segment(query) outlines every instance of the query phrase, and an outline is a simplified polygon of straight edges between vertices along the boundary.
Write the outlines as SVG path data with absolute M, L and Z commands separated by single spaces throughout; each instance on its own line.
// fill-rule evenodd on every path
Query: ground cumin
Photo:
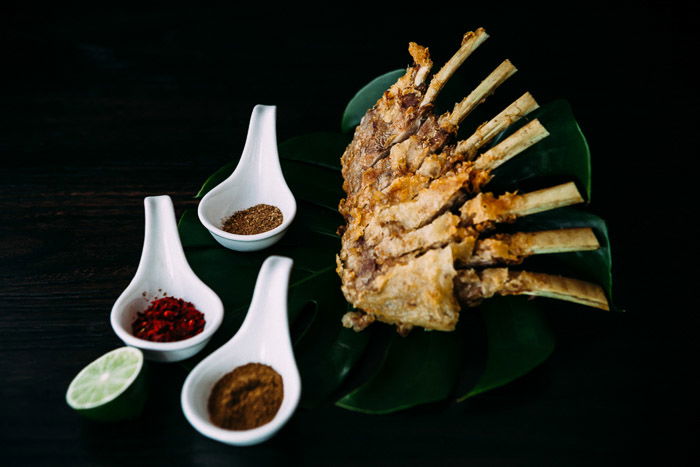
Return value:
M 238 211 L 223 220 L 222 230 L 230 233 L 242 235 L 252 235 L 268 231 L 273 229 L 281 224 L 283 220 L 283 215 L 280 209 L 275 206 L 264 204 L 258 204 L 242 211 Z
M 283 383 L 281 375 L 270 366 L 258 363 L 249 363 L 236 368 L 219 379 L 213 388 L 208 401 L 208 408 L 211 421 L 216 425 L 225 429 L 238 430 L 248 430 L 265 424 L 272 420 L 281 405 L 283 398 Z

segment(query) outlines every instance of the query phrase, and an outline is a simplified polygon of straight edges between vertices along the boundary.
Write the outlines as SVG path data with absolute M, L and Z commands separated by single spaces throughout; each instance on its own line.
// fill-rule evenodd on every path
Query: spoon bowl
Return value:
M 279 161 L 276 136 L 276 106 L 256 105 L 252 112 L 245 145 L 239 162 L 235 170 L 228 178 L 212 189 L 203 197 L 198 207 L 198 215 L 201 222 L 209 231 L 217 242 L 229 249 L 240 251 L 253 251 L 268 247 L 281 239 L 296 215 L 296 201 L 284 178 Z M 283 220 L 280 225 L 268 231 L 257 234 L 247 235 L 232 234 L 222 229 L 224 219 L 236 212 L 247 209 L 258 204 L 265 204 L 276 206 L 282 212 Z
M 250 445 L 260 443 L 270 438 L 286 423 L 298 405 L 301 389 L 301 383 L 292 348 L 288 325 L 287 308 L 287 290 L 292 261 L 289 257 L 269 256 L 261 267 L 250 307 L 241 328 L 228 342 L 204 359 L 190 372 L 183 385 L 181 396 L 181 403 L 184 414 L 194 428 L 207 437 L 231 445 Z M 210 421 L 208 410 L 208 400 L 213 387 L 219 379 L 236 368 L 247 363 L 259 363 L 269 365 L 283 377 L 283 402 L 271 421 L 259 427 L 247 430 L 230 430 L 219 427 Z
M 143 250 L 137 271 L 133 279 L 114 304 L 110 316 L 111 325 L 119 338 L 127 345 L 141 349 L 145 358 L 154 361 L 170 362 L 182 360 L 191 357 L 204 347 L 221 324 L 223 317 L 223 305 L 218 295 L 197 277 L 188 264 L 179 238 L 172 201 L 170 196 L 147 196 L 144 201 L 146 221 Z M 131 327 L 139 312 L 144 311 L 153 299 L 169 295 L 190 302 L 204 315 L 205 323 L 204 329 L 199 334 L 184 340 L 172 342 L 154 342 L 135 337 Z

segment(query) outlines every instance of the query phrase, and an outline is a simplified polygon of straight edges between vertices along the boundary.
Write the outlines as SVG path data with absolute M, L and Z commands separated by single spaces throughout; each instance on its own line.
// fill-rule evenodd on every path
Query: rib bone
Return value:
M 479 148 L 486 144 L 506 128 L 527 114 L 538 108 L 538 104 L 529 92 L 526 93 L 510 105 L 495 117 L 482 125 L 468 138 L 458 143 L 454 152 L 463 156 L 464 160 L 471 160 L 476 154 Z
M 456 104 L 452 112 L 441 117 L 441 126 L 451 125 L 456 126 L 480 103 L 489 95 L 493 93 L 497 87 L 516 72 L 517 70 L 509 60 L 505 60 L 465 98 L 460 102 Z
M 516 155 L 540 141 L 549 135 L 546 129 L 540 124 L 539 120 L 535 119 L 524 126 L 494 147 L 482 154 L 474 163 L 474 167 L 481 170 L 493 170 Z
M 530 94 L 527 93 L 490 121 L 478 128 L 474 134 L 454 147 L 447 147 L 443 153 L 431 155 L 424 157 L 416 173 L 433 178 L 437 178 L 457 166 L 460 162 L 472 160 L 477 150 L 487 143 L 501 131 L 538 106 Z M 531 123 L 524 128 L 515 133 L 495 147 L 483 154 L 473 167 L 484 170 L 492 170 L 548 135 L 548 133 L 540 123 Z
M 500 222 L 553 209 L 583 202 L 583 200 L 573 181 L 560 185 L 520 195 L 508 193 L 497 198 L 489 193 L 480 193 L 475 197 L 465 203 L 460 209 L 462 219 L 471 224 L 478 224 L 488 222 Z
M 594 284 L 579 280 L 552 275 L 525 271 L 511 271 L 506 268 L 491 268 L 478 272 L 472 269 L 459 271 L 455 282 L 460 302 L 468 306 L 475 306 L 483 300 L 496 295 L 526 295 L 548 297 L 581 304 L 609 311 L 609 304 L 602 288 Z
M 592 250 L 598 249 L 600 246 L 591 228 L 572 228 L 526 233 L 520 232 L 512 234 L 499 234 L 478 241 L 472 254 L 465 258 L 460 258 L 463 265 L 468 266 L 488 266 L 498 264 L 519 264 L 527 257 L 536 254 L 545 254 Z
M 422 107 L 432 103 L 446 82 L 469 56 L 477 48 L 489 37 L 483 28 L 479 28 L 474 32 L 468 32 L 463 37 L 461 47 L 432 78 L 430 84 L 420 105 Z

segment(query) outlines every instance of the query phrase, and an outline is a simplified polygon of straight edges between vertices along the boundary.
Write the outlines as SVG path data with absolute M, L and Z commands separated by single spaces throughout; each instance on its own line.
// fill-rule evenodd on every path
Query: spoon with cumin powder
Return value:
M 248 445 L 260 443 L 270 438 L 287 422 L 297 407 L 301 391 L 301 382 L 294 355 L 289 334 L 287 310 L 287 294 L 289 278 L 293 261 L 289 258 L 278 256 L 269 256 L 260 269 L 250 307 L 240 330 L 225 344 L 199 363 L 189 374 L 182 388 L 181 403 L 184 414 L 193 427 L 205 436 L 224 443 L 235 445 Z M 245 378 L 258 385 L 269 386 L 272 392 L 272 400 L 278 399 L 281 386 L 281 403 L 278 408 L 262 407 L 253 401 L 249 403 L 238 403 L 239 394 L 232 393 L 246 390 Z M 241 421 L 225 420 L 230 415 L 217 413 L 217 401 L 232 401 L 236 399 L 235 409 L 241 413 L 248 412 Z M 258 423 L 252 418 L 258 415 L 262 417 Z M 222 395 L 221 391 L 232 391 Z
M 201 222 L 209 231 L 215 240 L 225 247 L 237 251 L 255 251 L 271 246 L 284 235 L 296 215 L 296 201 L 284 178 L 279 159 L 276 135 L 276 106 L 256 105 L 252 111 L 246 142 L 239 162 L 232 174 L 222 182 L 214 187 L 203 197 L 198 206 L 198 215 Z

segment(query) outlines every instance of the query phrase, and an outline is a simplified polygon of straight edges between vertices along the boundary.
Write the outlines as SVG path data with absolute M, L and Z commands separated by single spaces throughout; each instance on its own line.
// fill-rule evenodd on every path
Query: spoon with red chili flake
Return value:
M 182 360 L 192 356 L 203 348 L 221 324 L 223 316 L 223 305 L 216 293 L 197 277 L 187 262 L 178 233 L 173 204 L 169 196 L 150 196 L 144 199 L 145 215 L 145 230 L 142 254 L 135 276 L 113 306 L 110 319 L 114 331 L 125 344 L 141 349 L 146 359 L 169 362 Z

